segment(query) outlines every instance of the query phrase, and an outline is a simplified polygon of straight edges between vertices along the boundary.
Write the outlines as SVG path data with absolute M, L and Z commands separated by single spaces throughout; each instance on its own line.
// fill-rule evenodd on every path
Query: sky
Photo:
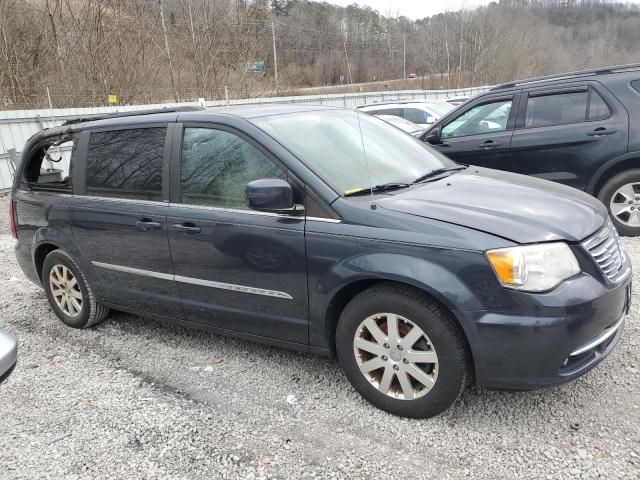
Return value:
M 465 8 L 474 8 L 481 5 L 488 5 L 492 0 L 325 0 L 331 3 L 343 6 L 355 3 L 359 4 L 363 6 L 368 6 L 382 14 L 391 16 L 402 15 L 412 19 L 418 19 L 430 16 L 447 11 L 453 11 Z M 620 0 L 625 3 L 640 3 L 640 0 Z

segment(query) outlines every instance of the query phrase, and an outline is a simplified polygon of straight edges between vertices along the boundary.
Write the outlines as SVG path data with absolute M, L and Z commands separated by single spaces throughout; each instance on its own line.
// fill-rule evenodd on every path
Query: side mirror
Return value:
M 441 131 L 439 127 L 437 127 L 430 130 L 422 137 L 423 141 L 436 145 L 441 143 Z
M 0 384 L 12 373 L 17 361 L 17 340 L 11 335 L 0 329 Z
M 246 195 L 250 209 L 278 213 L 294 213 L 298 212 L 303 208 L 300 206 L 296 206 L 294 202 L 292 189 L 289 183 L 284 180 L 276 178 L 266 178 L 253 181 L 247 184 L 246 191 Z
M 435 123 L 436 119 L 434 116 L 427 116 L 426 121 L 427 124 L 431 124 Z

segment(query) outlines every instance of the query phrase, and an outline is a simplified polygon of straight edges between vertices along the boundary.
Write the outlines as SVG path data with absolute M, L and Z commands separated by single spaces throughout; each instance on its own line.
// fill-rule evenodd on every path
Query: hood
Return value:
M 433 181 L 412 189 L 403 191 L 377 202 L 380 207 L 390 210 L 456 224 L 486 232 L 520 243 L 531 243 L 557 240 L 576 241 L 582 240 L 603 226 L 607 217 L 607 211 L 599 201 L 583 192 L 560 184 L 522 175 L 470 166 L 466 169 L 439 180 Z

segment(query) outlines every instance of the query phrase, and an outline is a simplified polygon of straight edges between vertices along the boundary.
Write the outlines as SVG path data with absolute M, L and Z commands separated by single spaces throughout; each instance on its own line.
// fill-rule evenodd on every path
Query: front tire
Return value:
M 640 169 L 632 169 L 620 173 L 608 180 L 600 190 L 598 198 L 607 208 L 611 218 L 619 234 L 625 236 L 636 236 L 640 235 Z
M 409 287 L 392 284 L 382 284 L 364 291 L 351 300 L 341 314 L 336 333 L 336 346 L 339 363 L 352 385 L 364 398 L 377 407 L 390 413 L 404 417 L 423 418 L 432 417 L 447 409 L 456 399 L 466 385 L 469 374 L 469 360 L 463 337 L 457 325 L 438 304 L 422 293 Z
M 66 252 L 62 250 L 54 250 L 48 254 L 44 261 L 42 272 L 42 282 L 50 305 L 60 320 L 68 326 L 75 328 L 89 328 L 106 318 L 109 312 L 109 308 L 98 303 L 93 292 L 80 268 L 73 258 Z

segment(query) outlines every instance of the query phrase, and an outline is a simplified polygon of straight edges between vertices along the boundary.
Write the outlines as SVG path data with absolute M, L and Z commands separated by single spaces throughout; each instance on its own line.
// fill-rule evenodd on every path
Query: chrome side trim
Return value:
M 229 290 L 244 293 L 248 293 L 285 299 L 293 299 L 293 297 L 284 292 L 270 290 L 246 286 L 231 284 L 200 279 L 189 277 L 185 277 L 176 275 L 174 278 L 178 282 L 202 286 L 219 289 Z
M 218 282 L 195 278 L 157 272 L 117 265 L 94 261 L 91 264 L 101 268 L 133 274 L 155 278 L 202 286 L 239 292 L 292 300 L 292 296 L 284 292 L 264 289 L 247 286 Z
M 339 219 L 335 219 L 319 217 L 313 217 L 307 216 L 306 219 L 310 221 L 315 221 L 329 223 L 340 223 L 343 222 Z
M 598 336 L 586 344 L 580 347 L 568 355 L 572 357 L 578 356 L 594 348 L 603 343 L 613 336 L 624 323 L 624 313 L 621 318 L 613 325 L 605 330 Z
M 98 267 L 106 269 L 144 276 L 166 280 L 174 281 L 174 275 L 164 273 L 145 270 L 129 267 L 117 265 L 94 261 L 92 261 L 92 264 Z

